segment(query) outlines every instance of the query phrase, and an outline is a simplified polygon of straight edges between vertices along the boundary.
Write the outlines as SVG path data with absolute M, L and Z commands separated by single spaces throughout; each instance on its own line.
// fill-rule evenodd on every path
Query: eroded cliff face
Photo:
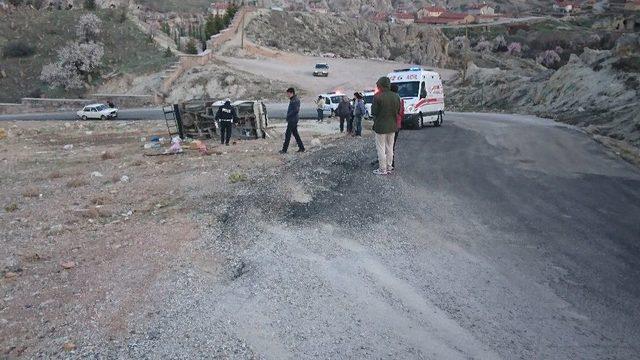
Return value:
M 271 11 L 257 16 L 248 26 L 248 36 L 258 44 L 287 51 L 309 54 L 333 53 L 343 58 L 380 58 L 429 66 L 446 66 L 450 61 L 447 51 L 448 40 L 440 30 L 413 24 L 408 26 L 374 22 L 344 15 L 315 14 Z

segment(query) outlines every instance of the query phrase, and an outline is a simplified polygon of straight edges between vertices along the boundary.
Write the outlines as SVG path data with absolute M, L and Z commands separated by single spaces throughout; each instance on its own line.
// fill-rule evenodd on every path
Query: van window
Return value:
M 331 102 L 335 103 L 339 103 L 341 100 L 343 96 L 341 95 L 337 96 L 335 96 L 331 97 Z
M 364 96 L 364 103 L 367 104 L 372 104 L 373 102 L 374 95 L 366 95 L 368 96 Z
M 416 81 L 417 82 L 400 82 L 396 83 L 398 86 L 398 94 L 401 98 L 408 97 L 417 97 L 419 91 L 420 83 Z

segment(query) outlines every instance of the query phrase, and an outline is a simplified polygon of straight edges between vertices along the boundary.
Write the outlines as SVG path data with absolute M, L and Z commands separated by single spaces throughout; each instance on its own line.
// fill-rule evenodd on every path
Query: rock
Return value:
M 312 138 L 311 145 L 314 146 L 321 146 L 322 144 L 322 143 L 319 138 L 314 138 L 313 140 Z
M 72 150 L 74 146 L 72 145 L 74 144 L 67 144 L 63 146 L 63 149 L 66 150 Z
M 63 344 L 63 349 L 68 352 L 74 351 L 77 347 L 73 342 L 67 342 Z
M 130 181 L 130 178 L 126 175 L 124 175 L 120 177 L 120 181 L 124 183 L 126 183 Z
M 64 232 L 64 228 L 62 224 L 57 224 L 50 227 L 47 233 L 50 236 L 59 235 L 63 233 Z
M 17 278 L 19 274 L 14 272 L 6 272 L 4 276 L 7 279 L 13 279 Z
M 103 177 L 103 174 L 97 171 L 95 171 L 91 173 L 91 177 L 96 177 L 100 178 Z
M 64 261 L 60 263 L 61 267 L 66 270 L 71 269 L 76 267 L 76 263 L 73 261 Z

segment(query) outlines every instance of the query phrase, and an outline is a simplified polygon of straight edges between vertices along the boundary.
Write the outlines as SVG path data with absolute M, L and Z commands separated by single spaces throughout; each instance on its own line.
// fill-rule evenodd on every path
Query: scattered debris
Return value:
M 74 146 L 73 144 L 67 144 L 63 146 L 63 150 L 72 150 Z
M 74 351 L 77 347 L 73 342 L 67 342 L 63 345 L 63 349 L 68 352 Z
M 9 271 L 4 274 L 4 277 L 7 279 L 14 279 L 18 277 L 19 275 L 18 273 Z
M 4 128 L 0 128 L 0 140 L 5 139 L 7 137 L 7 133 L 5 129 Z
M 59 235 L 63 233 L 64 232 L 64 228 L 62 224 L 58 224 L 51 226 L 47 232 L 47 235 L 52 236 Z
M 130 181 L 130 180 L 129 176 L 125 175 L 124 175 L 120 177 L 120 182 L 126 183 Z
M 74 261 L 70 261 L 64 261 L 60 263 L 61 267 L 66 270 L 72 269 L 76 267 L 76 263 Z
M 96 177 L 100 178 L 103 177 L 103 174 L 97 171 L 93 171 L 95 172 L 92 172 L 90 176 L 92 177 Z
M 178 137 L 177 136 L 172 138 L 172 144 L 169 150 L 170 153 L 179 153 L 183 152 L 183 150 L 181 144 L 182 140 Z

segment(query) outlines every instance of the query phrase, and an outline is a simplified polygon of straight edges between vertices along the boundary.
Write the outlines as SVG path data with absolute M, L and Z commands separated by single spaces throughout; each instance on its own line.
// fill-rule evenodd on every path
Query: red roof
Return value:
M 394 14 L 394 17 L 398 19 L 403 19 L 407 20 L 411 19 L 411 20 L 415 19 L 415 16 L 413 14 L 409 13 L 398 13 Z
M 452 19 L 457 20 L 462 20 L 469 16 L 468 14 L 462 13 L 447 12 L 440 15 L 440 18 Z

